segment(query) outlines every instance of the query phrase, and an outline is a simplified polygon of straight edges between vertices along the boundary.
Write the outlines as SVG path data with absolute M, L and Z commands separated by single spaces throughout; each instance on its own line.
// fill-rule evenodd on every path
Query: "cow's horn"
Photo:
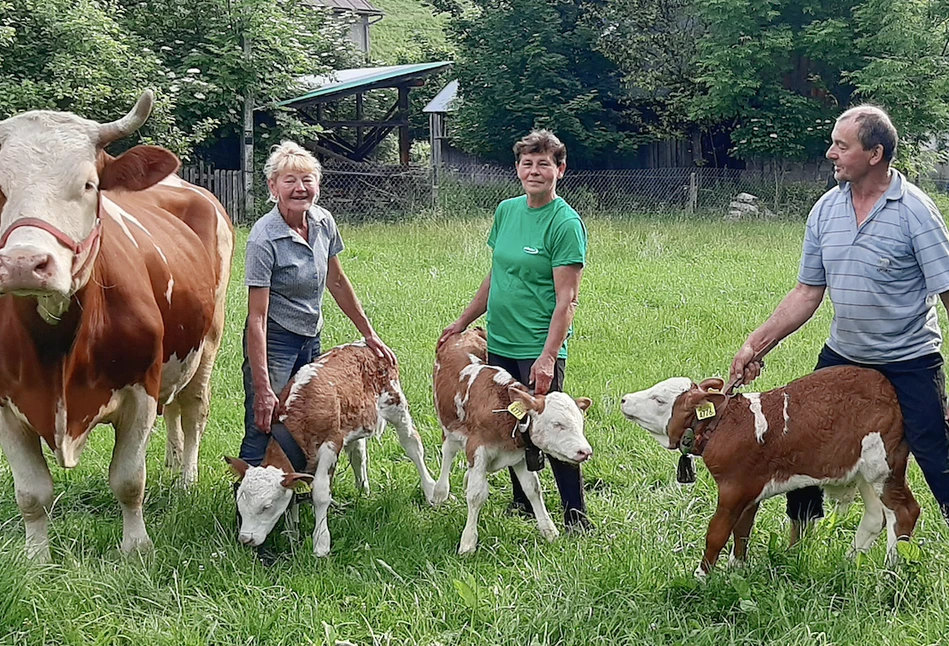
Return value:
M 128 114 L 120 119 L 109 123 L 100 124 L 98 142 L 98 147 L 104 147 L 112 142 L 130 135 L 143 125 L 150 113 L 154 104 L 154 93 L 148 88 L 142 94 Z

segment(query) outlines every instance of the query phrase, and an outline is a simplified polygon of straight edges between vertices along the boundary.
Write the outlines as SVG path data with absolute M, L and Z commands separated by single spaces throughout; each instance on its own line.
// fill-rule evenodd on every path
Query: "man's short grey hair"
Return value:
M 273 146 L 272 151 L 264 167 L 264 175 L 268 181 L 273 180 L 280 174 L 288 171 L 313 174 L 319 182 L 322 174 L 322 168 L 319 162 L 311 153 L 295 142 L 289 141 L 284 141 Z
M 894 158 L 898 144 L 898 133 L 889 116 L 882 108 L 868 104 L 856 106 L 845 111 L 837 120 L 838 122 L 851 119 L 858 123 L 858 138 L 864 150 L 871 150 L 879 145 L 883 147 L 883 161 L 890 162 Z

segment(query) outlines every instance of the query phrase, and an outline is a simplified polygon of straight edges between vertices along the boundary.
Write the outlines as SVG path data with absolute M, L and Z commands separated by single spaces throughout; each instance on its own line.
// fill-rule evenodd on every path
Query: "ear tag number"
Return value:
M 521 401 L 514 401 L 508 406 L 507 410 L 519 420 L 521 420 L 527 415 L 527 411 L 524 405 Z
M 294 492 L 298 494 L 306 494 L 311 492 L 312 490 L 310 483 L 304 480 L 297 480 L 294 485 Z
M 712 402 L 707 402 L 707 403 L 697 407 L 695 410 L 696 418 L 699 420 L 704 420 L 715 416 L 716 413 L 714 405 Z

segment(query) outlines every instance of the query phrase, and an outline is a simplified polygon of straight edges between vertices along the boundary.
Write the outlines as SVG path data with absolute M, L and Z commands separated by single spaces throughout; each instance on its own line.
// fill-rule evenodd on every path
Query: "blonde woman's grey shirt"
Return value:
M 942 216 L 931 199 L 894 169 L 889 188 L 872 209 L 866 220 L 858 228 L 849 182 L 830 190 L 815 205 L 808 217 L 798 280 L 805 285 L 826 286 L 835 311 L 828 346 L 836 352 L 856 362 L 874 365 L 913 359 L 940 351 L 942 340 L 936 309 L 940 294 L 949 290 L 949 234 Z
M 276 207 L 254 224 L 247 242 L 245 268 L 245 286 L 250 287 L 265 287 L 270 289 L 268 319 L 296 334 L 311 337 L 316 336 L 323 327 L 322 301 L 326 280 L 329 259 L 342 251 L 344 246 L 335 221 L 327 210 L 314 205 L 307 214 L 308 240 L 304 239 L 286 223 Z

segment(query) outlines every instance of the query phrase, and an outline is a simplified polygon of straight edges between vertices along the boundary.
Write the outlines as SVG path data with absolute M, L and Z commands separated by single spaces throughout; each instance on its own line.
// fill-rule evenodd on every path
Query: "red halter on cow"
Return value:
M 66 112 L 32 111 L 0 121 L 0 345 L 0 444 L 14 475 L 17 503 L 25 520 L 27 554 L 42 559 L 48 558 L 47 517 L 53 498 L 53 485 L 40 440 L 54 450 L 60 466 L 74 467 L 93 426 L 111 422 L 116 432 L 108 479 L 123 511 L 123 552 L 151 546 L 142 515 L 145 479 L 145 446 L 158 412 L 162 409 L 168 429 L 167 462 L 182 469 L 182 482 L 186 487 L 196 480 L 198 445 L 208 416 L 211 369 L 221 341 L 234 233 L 225 210 L 212 194 L 175 177 L 179 161 L 171 152 L 155 146 L 136 146 L 115 159 L 103 151 L 109 143 L 133 133 L 146 121 L 153 104 L 153 94 L 146 90 L 128 116 L 103 125 Z

